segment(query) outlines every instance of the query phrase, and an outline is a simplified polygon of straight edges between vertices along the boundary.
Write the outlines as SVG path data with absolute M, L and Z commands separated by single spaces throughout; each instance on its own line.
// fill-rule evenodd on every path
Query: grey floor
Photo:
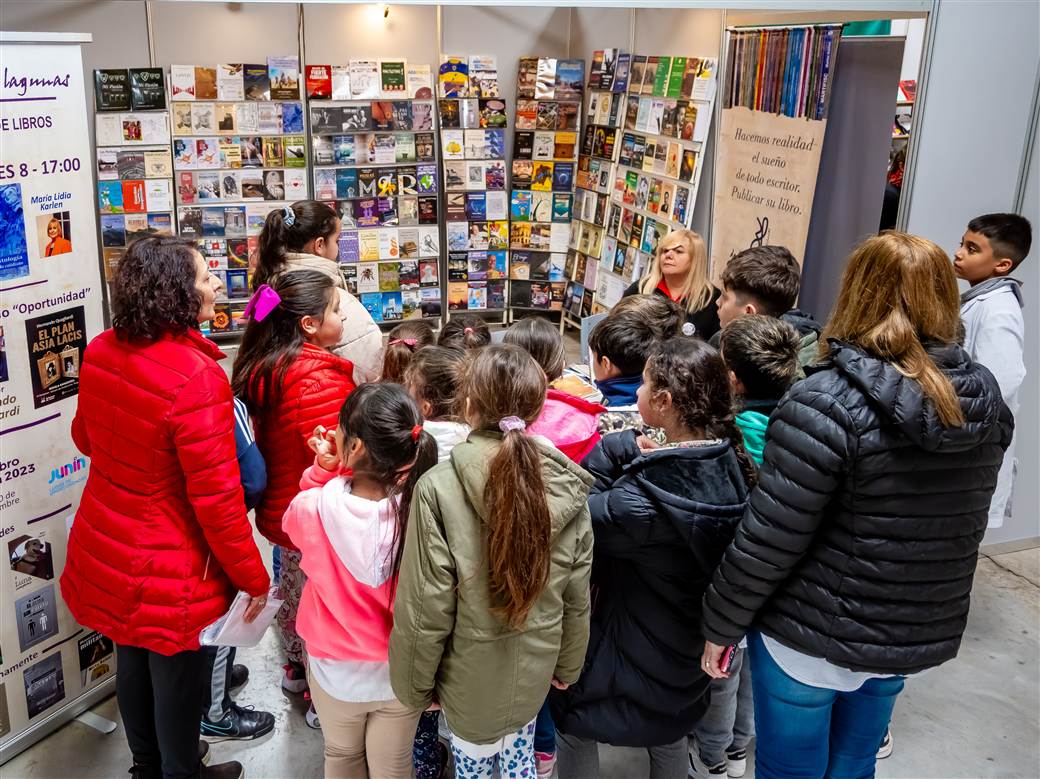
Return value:
M 1040 750 L 1038 746 L 1040 699 L 1038 632 L 1040 616 L 1040 549 L 980 558 L 967 634 L 957 659 L 909 682 L 897 705 L 893 725 L 896 749 L 891 757 L 878 763 L 877 776 L 888 779 L 1007 777 L 1030 779 L 1040 776 Z M 279 689 L 280 656 L 273 632 L 258 647 L 240 653 L 253 675 L 238 696 L 239 703 L 275 712 L 276 731 L 258 742 L 215 744 L 212 753 L 216 760 L 237 759 L 245 765 L 247 778 L 291 779 L 322 776 L 322 742 L 320 734 L 305 727 L 300 697 L 286 695 Z M 106 736 L 78 722 L 72 722 L 1 767 L 2 779 L 94 778 L 124 776 L 131 762 L 121 727 Z M 648 761 L 639 750 L 604 747 L 602 754 L 602 779 L 633 779 L 646 776 Z M 112 697 L 93 709 L 98 715 L 118 721 L 116 701 Z

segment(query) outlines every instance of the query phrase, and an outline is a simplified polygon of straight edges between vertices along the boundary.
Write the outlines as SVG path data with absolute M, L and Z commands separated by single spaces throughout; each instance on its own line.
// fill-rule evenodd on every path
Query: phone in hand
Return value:
M 730 673 L 739 650 L 737 644 L 732 644 L 725 648 L 720 659 L 720 670 L 725 673 Z

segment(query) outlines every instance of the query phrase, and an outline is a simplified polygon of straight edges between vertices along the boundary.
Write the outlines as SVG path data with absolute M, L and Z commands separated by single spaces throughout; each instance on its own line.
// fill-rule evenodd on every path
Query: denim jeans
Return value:
M 560 779 L 598 779 L 599 767 L 598 742 L 557 732 L 558 760 L 558 775 Z M 686 779 L 688 773 L 687 738 L 684 737 L 678 741 L 670 744 L 646 748 L 650 759 L 649 779 Z
M 534 738 L 534 751 L 548 754 L 556 754 L 556 731 L 547 700 L 537 714 Z
M 746 648 L 737 652 L 729 678 L 711 680 L 711 698 L 709 708 L 695 726 L 693 733 L 700 758 L 708 766 L 715 766 L 724 761 L 726 751 L 733 752 L 746 749 L 754 735 L 754 706 L 750 668 Z M 691 739 L 691 752 L 694 743 Z
M 875 776 L 876 753 L 889 723 L 896 698 L 904 686 L 904 677 L 868 679 L 857 691 L 845 692 L 806 685 L 789 677 L 771 657 L 759 634 L 749 635 L 749 650 L 754 691 L 756 737 L 755 772 L 757 779 L 868 779 Z

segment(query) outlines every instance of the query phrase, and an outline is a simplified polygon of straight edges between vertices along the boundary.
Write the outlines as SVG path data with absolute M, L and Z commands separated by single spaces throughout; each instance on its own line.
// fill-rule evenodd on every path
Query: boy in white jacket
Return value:
M 1018 409 L 1018 392 L 1026 373 L 1023 356 L 1024 328 L 1021 282 L 1009 276 L 1028 255 L 1031 244 L 1031 224 L 1024 217 L 1014 214 L 995 213 L 977 217 L 969 222 L 954 258 L 956 275 L 968 282 L 972 287 L 962 295 L 961 316 L 965 330 L 964 347 L 973 360 L 987 367 L 996 378 L 1005 402 L 1014 415 Z M 1014 438 L 1005 455 L 990 508 L 988 527 L 1001 527 L 1011 491 L 1014 462 Z

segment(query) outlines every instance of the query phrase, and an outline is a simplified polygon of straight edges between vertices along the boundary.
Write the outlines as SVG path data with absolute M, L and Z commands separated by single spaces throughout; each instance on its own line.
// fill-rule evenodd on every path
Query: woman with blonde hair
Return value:
M 679 229 L 670 232 L 661 239 L 657 253 L 643 278 L 629 286 L 622 297 L 639 294 L 650 295 L 661 295 L 680 305 L 685 310 L 686 321 L 692 328 L 684 326 L 683 333 L 707 340 L 720 329 L 716 300 L 720 297 L 720 291 L 709 280 L 707 251 L 703 238 L 693 230 Z
M 821 363 L 791 389 L 772 415 L 759 478 L 740 525 L 704 598 L 702 667 L 713 677 L 725 676 L 720 661 L 724 648 L 748 634 L 756 718 L 756 775 L 761 779 L 796 776 L 874 776 L 874 760 L 905 678 L 955 658 L 966 625 L 973 574 L 999 467 L 1012 435 L 1013 421 L 991 372 L 972 361 L 958 344 L 958 289 L 947 254 L 930 240 L 888 231 L 865 241 L 853 252 L 846 267 L 836 306 L 821 338 Z

